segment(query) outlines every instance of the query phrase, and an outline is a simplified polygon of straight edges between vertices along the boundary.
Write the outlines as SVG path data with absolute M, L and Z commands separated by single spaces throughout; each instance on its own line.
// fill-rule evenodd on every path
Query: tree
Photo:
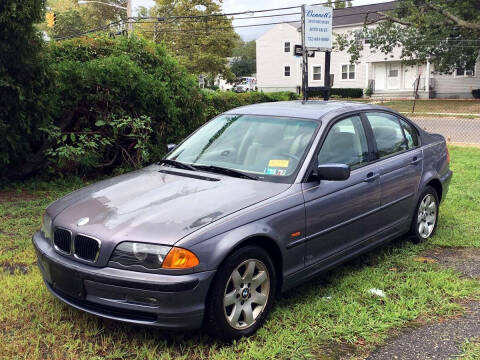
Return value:
M 339 9 L 342 8 L 350 7 L 352 6 L 352 2 L 350 1 L 344 1 L 332 0 L 328 0 L 327 5 L 331 7 L 332 5 L 333 4 L 335 8 Z
M 48 5 L 55 14 L 57 19 L 55 27 L 50 29 L 43 26 L 42 29 L 46 30 L 52 37 L 61 37 L 68 36 L 89 30 L 101 27 L 109 23 L 122 19 L 126 20 L 126 11 L 122 9 L 96 3 L 90 3 L 83 5 L 79 5 L 77 0 L 49 0 Z M 108 0 L 109 3 L 121 6 L 126 6 L 126 0 Z
M 50 87 L 50 81 L 47 63 L 42 56 L 42 50 L 43 42 L 34 24 L 43 21 L 45 15 L 42 0 L 1 0 L 0 5 L 0 74 L 0 139 L 0 176 L 6 174 L 9 168 L 18 162 L 23 162 L 27 155 L 31 158 L 36 157 L 41 141 L 41 135 L 37 129 L 45 124 L 48 120 L 48 109 L 54 105 L 48 102 L 45 95 Z
M 51 32 L 55 37 L 60 37 L 69 36 L 83 32 L 88 28 L 87 24 L 82 16 L 81 12 L 75 9 L 70 9 L 66 11 L 56 14 L 56 23 Z
M 233 49 L 232 56 L 235 58 L 231 66 L 231 71 L 238 77 L 246 76 L 250 76 L 256 72 L 256 42 L 254 41 L 245 42 L 239 39 L 237 46 Z
M 232 75 L 228 66 L 228 59 L 231 55 L 238 36 L 232 27 L 231 20 L 221 14 L 221 1 L 207 0 L 156 0 L 157 6 L 150 11 L 155 16 L 165 18 L 165 21 L 155 24 L 147 23 L 136 26 L 135 32 L 159 42 L 163 42 L 169 51 L 176 56 L 183 65 L 193 74 L 198 75 L 202 74 L 213 80 L 219 73 L 225 78 L 231 78 Z M 203 16 L 195 18 L 191 16 Z
M 366 14 L 363 30 L 336 36 L 337 48 L 341 50 L 347 50 L 351 55 L 351 62 L 357 61 L 360 57 L 361 51 L 364 50 L 363 39 L 369 39 L 370 49 L 379 50 L 386 54 L 391 52 L 395 47 L 402 47 L 401 58 L 409 65 L 423 64 L 428 61 L 433 64 L 435 72 L 444 73 L 451 73 L 457 68 L 473 68 L 480 54 L 480 0 L 470 0 L 448 1 L 442 0 L 405 0 L 398 3 L 396 10 L 374 14 Z

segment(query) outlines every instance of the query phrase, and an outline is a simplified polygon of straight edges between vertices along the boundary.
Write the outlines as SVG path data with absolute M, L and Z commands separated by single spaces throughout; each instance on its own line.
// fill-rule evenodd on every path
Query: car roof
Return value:
M 324 101 L 310 100 L 305 102 L 299 101 L 289 101 L 262 103 L 244 106 L 233 109 L 223 113 L 229 115 L 254 115 L 275 116 L 310 119 L 313 120 L 318 120 L 326 114 L 333 111 L 344 110 L 345 112 L 359 110 L 393 110 L 383 107 L 359 102 L 331 101 Z

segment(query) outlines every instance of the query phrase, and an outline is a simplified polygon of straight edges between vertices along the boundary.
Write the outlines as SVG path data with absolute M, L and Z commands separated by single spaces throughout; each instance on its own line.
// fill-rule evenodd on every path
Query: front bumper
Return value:
M 54 250 L 47 239 L 38 232 L 33 235 L 32 239 L 37 255 L 38 265 L 42 273 L 46 285 L 50 292 L 64 302 L 80 310 L 105 318 L 138 324 L 168 329 L 193 329 L 201 327 L 203 318 L 207 293 L 215 272 L 209 271 L 184 275 L 168 275 L 137 272 L 107 267 L 99 268 L 74 261 L 59 254 Z

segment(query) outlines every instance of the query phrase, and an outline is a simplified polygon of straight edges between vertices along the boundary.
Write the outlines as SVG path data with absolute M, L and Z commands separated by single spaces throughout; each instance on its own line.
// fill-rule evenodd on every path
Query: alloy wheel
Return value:
M 424 239 L 430 237 L 434 230 L 437 216 L 437 204 L 435 198 L 432 194 L 426 194 L 419 205 L 417 217 L 417 222 L 418 232 L 420 236 Z
M 229 325 L 235 329 L 240 330 L 247 329 L 255 323 L 265 308 L 269 297 L 270 287 L 270 277 L 266 265 L 259 260 L 255 259 L 248 259 L 235 268 L 230 276 L 225 289 L 223 302 L 224 308 L 224 314 Z

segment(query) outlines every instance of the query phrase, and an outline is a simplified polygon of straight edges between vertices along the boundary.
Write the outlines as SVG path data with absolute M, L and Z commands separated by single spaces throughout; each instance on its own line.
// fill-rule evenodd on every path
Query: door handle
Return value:
M 369 172 L 364 180 L 364 182 L 373 182 L 379 178 L 379 174 L 378 173 L 370 172 Z
M 419 163 L 421 163 L 419 162 L 423 159 L 420 157 L 414 156 L 412 162 L 411 160 L 410 165 L 415 165 Z

